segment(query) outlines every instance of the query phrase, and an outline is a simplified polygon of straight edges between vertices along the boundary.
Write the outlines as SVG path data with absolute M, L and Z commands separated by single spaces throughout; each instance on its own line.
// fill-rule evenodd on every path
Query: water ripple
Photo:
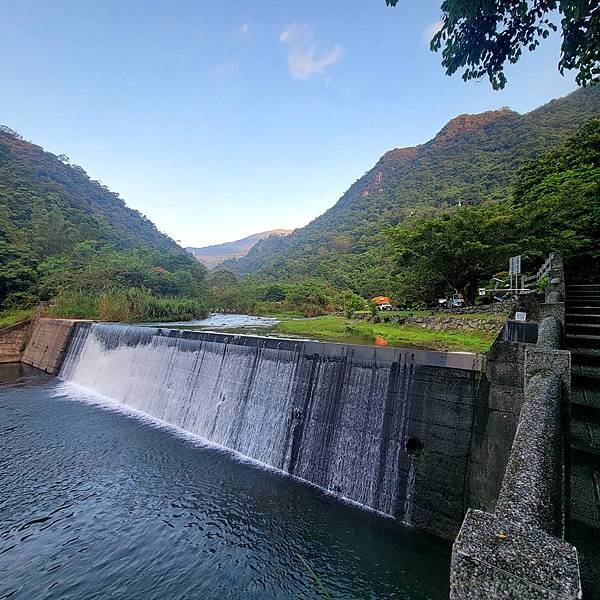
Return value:
M 392 598 L 419 599 L 448 597 L 449 544 L 396 526 L 392 522 L 340 502 L 314 488 L 232 457 L 218 448 L 203 445 L 148 422 L 97 405 L 69 400 L 53 378 L 36 378 L 32 372 L 19 372 L 19 385 L 8 385 L 8 375 L 0 368 L 0 436 L 0 597 L 21 600 L 56 600 L 64 598 L 152 600 L 193 598 L 218 599 L 318 598 L 322 587 L 333 598 Z

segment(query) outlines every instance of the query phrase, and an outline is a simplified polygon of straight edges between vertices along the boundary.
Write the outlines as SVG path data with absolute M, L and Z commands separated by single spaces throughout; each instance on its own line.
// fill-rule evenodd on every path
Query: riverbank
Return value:
M 180 329 L 207 330 L 280 337 L 294 337 L 364 345 L 384 345 L 442 351 L 467 351 L 482 354 L 489 350 L 504 320 L 501 316 L 496 317 L 497 327 L 490 320 L 490 316 L 477 313 L 471 315 L 459 314 L 432 315 L 431 311 L 397 311 L 392 314 L 377 315 L 379 321 L 353 318 L 349 319 L 339 315 L 330 315 L 311 318 L 301 318 L 295 312 L 264 316 L 236 315 L 213 313 L 207 318 L 199 320 L 190 319 L 187 311 L 179 312 L 180 305 L 168 306 L 169 310 L 163 319 L 143 319 L 140 312 L 123 311 L 122 315 L 111 314 L 109 319 L 99 311 L 95 302 L 86 308 L 86 303 L 79 299 L 72 304 L 64 302 L 45 312 L 46 316 L 62 318 L 84 318 L 103 321 L 139 322 L 145 320 L 155 325 Z M 32 316 L 35 309 L 14 309 L 0 313 L 0 331 Z M 177 319 L 180 314 L 183 318 Z
M 400 347 L 412 347 L 429 350 L 448 351 L 467 351 L 486 354 L 496 337 L 497 331 L 475 327 L 467 331 L 455 329 L 449 324 L 445 330 L 434 329 L 427 326 L 407 325 L 393 322 L 377 323 L 346 318 L 339 316 L 324 316 L 306 319 L 281 319 L 273 329 L 275 334 L 307 337 L 337 342 L 395 346 Z M 465 315 L 461 315 L 461 321 L 465 320 Z M 498 330 L 502 327 L 499 320 Z
M 11 309 L 0 311 L 0 330 L 6 329 L 16 324 L 31 318 L 34 314 L 35 310 L 33 308 L 29 309 L 22 309 L 19 308 L 15 309 Z
M 432 315 L 431 311 L 407 311 L 402 314 L 398 311 L 393 315 L 381 315 L 387 322 L 377 322 L 334 315 L 307 318 L 291 313 L 265 316 L 213 313 L 206 319 L 192 321 L 147 323 L 155 326 L 202 331 L 217 331 L 227 333 L 289 338 L 300 338 L 363 345 L 378 345 L 442 351 L 467 351 L 482 354 L 488 351 L 504 321 L 504 317 L 484 315 L 477 313 L 471 315 L 457 314 Z

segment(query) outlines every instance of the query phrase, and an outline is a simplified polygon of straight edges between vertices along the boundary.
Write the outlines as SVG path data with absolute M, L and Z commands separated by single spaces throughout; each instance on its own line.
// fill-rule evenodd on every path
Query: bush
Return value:
M 60 318 L 80 318 L 118 322 L 182 321 L 201 319 L 207 316 L 207 310 L 203 302 L 197 298 L 175 297 L 160 297 L 138 288 L 131 288 L 127 290 L 121 289 L 101 293 L 79 292 L 63 292 L 56 298 L 47 312 L 48 315 Z

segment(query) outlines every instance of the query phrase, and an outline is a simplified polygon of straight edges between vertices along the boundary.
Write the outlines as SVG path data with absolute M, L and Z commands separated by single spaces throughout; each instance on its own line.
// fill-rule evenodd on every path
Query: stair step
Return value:
M 600 335 L 600 324 L 590 323 L 566 323 L 566 334 L 587 335 Z
M 600 380 L 600 367 L 593 365 L 572 364 L 571 371 L 573 375 L 581 376 L 586 378 L 596 380 Z
M 596 411 L 600 410 L 600 388 L 597 386 L 584 386 L 586 385 L 578 386 L 574 385 L 572 392 L 571 405 L 572 411 L 581 410 L 588 410 Z M 575 378 L 572 383 L 576 383 Z
M 591 406 L 572 403 L 571 408 L 571 422 L 588 422 L 594 424 L 595 427 L 600 426 L 600 407 Z M 598 437 L 598 441 L 600 442 L 600 437 Z
M 569 308 L 576 308 L 578 313 L 580 308 L 591 308 L 597 311 L 600 309 L 600 300 L 590 299 L 580 299 L 572 300 L 567 297 L 566 306 Z
M 600 296 L 596 295 L 567 295 L 566 300 L 567 304 L 578 303 L 583 302 L 588 303 L 593 305 L 597 305 L 600 301 Z
M 571 462 L 572 466 L 571 477 L 571 517 L 585 523 L 589 526 L 596 528 L 600 527 L 600 507 L 598 501 L 598 474 L 599 466 L 588 453 L 580 452 L 576 449 L 572 447 L 571 452 Z
M 575 313 L 579 315 L 585 315 L 596 316 L 600 314 L 600 308 L 591 306 L 577 306 L 575 307 L 568 307 L 567 314 L 571 314 Z
M 566 321 L 567 325 L 574 323 L 595 323 L 600 324 L 600 310 L 598 314 L 584 314 L 575 312 L 566 314 Z
M 595 347 L 600 349 L 600 335 L 582 334 L 575 334 L 567 333 L 566 338 L 568 348 L 569 347 L 586 348 Z
M 600 350 L 592 348 L 579 348 L 575 349 L 570 349 L 571 353 L 572 366 L 583 365 L 596 366 L 600 367 Z
M 578 444 L 573 442 L 571 445 L 571 461 L 572 465 L 581 466 L 600 473 L 600 452 Z
M 600 296 L 596 295 L 567 295 L 566 300 L 567 304 L 570 304 L 574 302 L 584 302 L 597 305 L 600 301 Z

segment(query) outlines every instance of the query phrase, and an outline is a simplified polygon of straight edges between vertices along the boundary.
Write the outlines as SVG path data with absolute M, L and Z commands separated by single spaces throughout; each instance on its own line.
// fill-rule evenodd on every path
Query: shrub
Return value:
M 48 315 L 60 318 L 84 318 L 88 319 L 118 322 L 173 321 L 185 321 L 205 318 L 208 314 L 204 304 L 199 298 L 177 297 L 160 297 L 138 288 L 112 290 L 101 293 L 79 292 L 63 292 L 56 297 L 47 312 Z

